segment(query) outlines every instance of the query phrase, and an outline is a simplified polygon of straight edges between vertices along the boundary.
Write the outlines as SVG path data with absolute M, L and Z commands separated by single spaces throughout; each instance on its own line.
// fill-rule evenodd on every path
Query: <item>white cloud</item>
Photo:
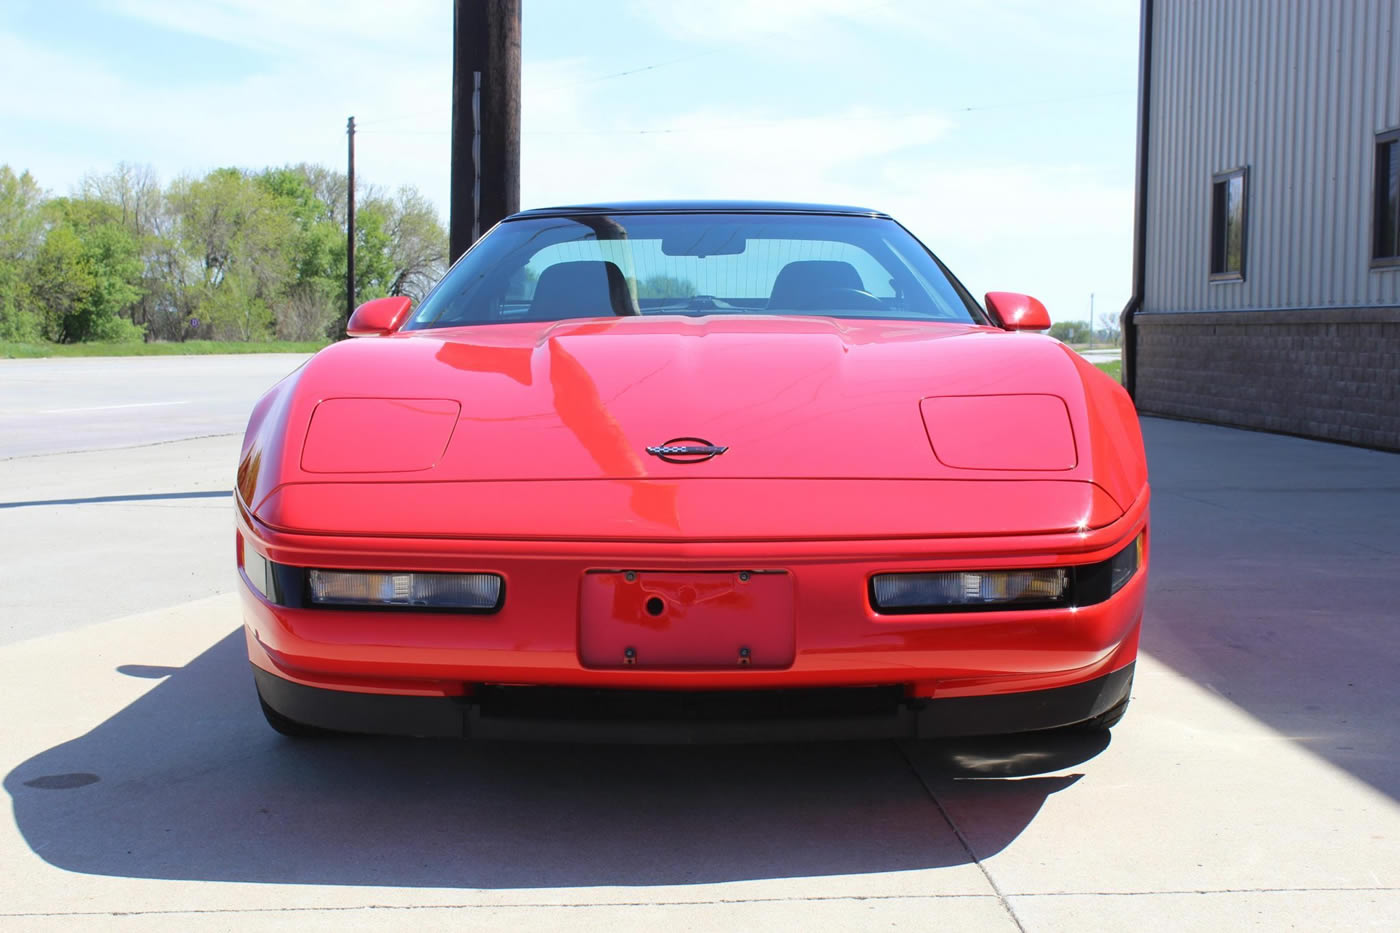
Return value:
M 1096 290 L 1096 312 L 1117 311 L 1126 298 L 1131 244 L 1132 185 L 1105 183 L 1090 168 L 1033 161 L 988 164 L 958 159 L 949 143 L 959 130 L 950 119 L 936 114 L 902 115 L 859 108 L 808 118 L 780 117 L 759 108 L 681 112 L 638 129 L 609 114 L 569 83 L 584 67 L 578 62 L 555 62 L 526 83 L 522 178 L 522 206 L 598 201 L 676 198 L 749 198 L 859 204 L 891 212 L 941 256 L 976 294 L 991 289 L 1024 290 L 1044 300 L 1057 318 L 1086 318 L 1089 294 Z M 559 88 L 548 97 L 534 95 L 531 86 Z
M 341 26 L 309 27 L 315 11 L 298 3 L 273 4 L 255 0 L 225 0 L 209 6 L 147 0 L 122 0 L 122 9 L 167 27 L 254 46 L 264 34 L 277 34 L 278 52 L 256 60 L 257 66 L 237 79 L 192 75 L 183 80 L 144 82 L 85 56 L 49 48 L 22 36 L 0 32 L 0 83 L 24 92 L 0 95 L 0 120 L 33 122 L 38 130 L 8 140 L 3 159 L 31 169 L 44 185 L 63 192 L 88 171 L 108 171 L 119 161 L 153 164 L 164 178 L 225 165 L 256 167 L 302 161 L 345 165 L 345 120 L 351 113 L 368 122 L 432 108 L 441 110 L 440 135 L 370 136 L 358 142 L 357 167 L 368 180 L 391 186 L 412 182 L 445 209 L 447 194 L 450 91 L 451 13 L 435 4 L 436 20 L 416 19 L 406 7 L 399 41 L 383 40 L 383 9 L 372 29 L 367 4 L 350 10 Z M 86 139 L 86 164 L 76 173 L 73 139 Z M 427 51 L 414 58 L 394 52 L 400 39 Z M 336 40 L 340 34 L 354 38 L 350 49 Z
M 1106 185 L 1082 168 L 1010 163 L 998 166 L 952 165 L 931 161 L 913 169 L 905 164 L 890 171 L 888 181 L 919 213 L 932 231 L 945 236 L 955 236 L 981 243 L 1008 236 L 1019 236 L 1031 231 L 1055 231 L 1061 236 L 1082 236 L 1128 228 L 1131 220 L 1132 188 Z
M 632 4 L 633 14 L 653 20 L 662 31 L 674 37 L 694 41 L 750 42 L 761 40 L 772 43 L 773 52 L 792 53 L 802 50 L 789 44 L 798 41 L 810 42 L 814 37 L 831 38 L 843 24 L 880 25 L 909 18 L 907 11 L 899 9 L 895 3 L 876 0 L 707 0 L 703 2 L 660 0 L 638 0 Z
M 883 160 L 893 154 L 935 142 L 947 128 L 947 121 L 935 115 L 889 115 L 861 108 L 812 118 L 777 117 L 759 110 L 709 110 L 674 115 L 636 133 L 625 127 L 560 129 L 527 136 L 523 144 L 522 202 L 530 205 L 587 200 L 681 197 L 762 198 L 801 200 L 865 200 L 878 188 Z
M 166 29 L 219 40 L 258 50 L 292 50 L 321 59 L 344 58 L 348 43 L 381 51 L 386 59 L 403 46 L 403 40 L 419 33 L 440 28 L 446 8 L 446 21 L 451 24 L 450 6 L 440 0 L 396 0 L 391 4 L 376 0 L 140 0 L 107 0 L 105 5 L 113 11 Z
M 671 37 L 697 43 L 743 44 L 761 42 L 766 53 L 780 56 L 829 55 L 834 63 L 843 61 L 840 52 L 849 49 L 853 33 L 894 28 L 920 36 L 934 47 L 986 43 L 989 63 L 994 64 L 997 51 L 1027 40 L 1059 55 L 1074 50 L 1105 50 L 1098 38 L 1108 31 L 1136 25 L 1140 9 L 1134 0 L 879 0 L 634 0 L 630 8 L 633 15 L 650 20 Z M 1135 46 L 1127 52 L 1136 56 Z
M 523 88 L 523 206 L 596 200 L 678 197 L 766 198 L 865 204 L 890 211 L 925 240 L 975 289 L 1021 288 L 1043 297 L 1056 317 L 1081 316 L 1093 289 L 1101 312 L 1126 294 L 1130 264 L 1131 182 L 1124 171 L 1111 181 L 1081 163 L 1101 155 L 1102 138 L 1024 145 L 1015 126 L 1030 110 L 971 115 L 888 102 L 878 81 L 863 85 L 858 64 L 895 33 L 920 36 L 933 56 L 986 48 L 985 67 L 997 68 L 996 53 L 1133 59 L 1136 4 L 1125 0 L 1059 0 L 1050 13 L 1040 0 L 1002 0 L 994 5 L 936 0 L 716 0 L 706 3 L 666 1 L 612 6 L 630 35 L 667 36 L 667 50 L 628 63 L 686 59 L 686 45 L 710 67 L 742 72 L 760 57 L 813 58 L 817 65 L 784 67 L 786 100 L 802 107 L 794 113 L 758 84 L 743 100 L 675 89 L 680 68 L 655 73 L 674 82 L 649 98 L 650 75 L 599 80 L 624 67 L 601 50 L 582 47 L 568 58 L 536 59 L 527 34 Z M 34 171 L 40 183 L 61 193 L 88 171 L 107 171 L 119 161 L 152 163 L 164 178 L 230 164 L 253 167 L 299 161 L 344 165 L 344 119 L 353 112 L 361 125 L 356 167 L 367 181 L 386 185 L 415 184 L 447 215 L 452 9 L 445 0 L 414 0 L 388 8 L 375 0 L 106 0 L 110 9 L 160 27 L 253 50 L 242 76 L 181 75 L 155 82 L 37 42 L 0 21 L 0 83 L 23 92 L 0 95 L 0 124 L 24 121 L 30 132 L 6 134 L 3 160 Z M 1000 85 L 964 69 L 956 86 L 927 91 L 942 106 L 1035 102 L 1064 92 L 1039 90 L 1034 75 L 1055 65 L 1050 56 L 1043 62 L 1008 59 Z M 853 92 L 838 106 L 802 85 L 832 74 L 825 62 L 844 63 Z M 1130 93 L 1121 136 L 1131 135 Z M 1006 152 L 1005 159 L 986 159 L 988 149 Z
M 1128 297 L 1131 256 L 1132 186 L 1106 184 L 1083 168 L 1009 164 L 998 166 L 943 165 L 933 161 L 914 172 L 904 165 L 890 173 L 896 203 L 887 208 L 935 251 L 976 295 L 992 289 L 1030 292 L 1045 302 L 1054 320 L 1087 319 L 1091 292 L 1097 316 L 1119 312 Z

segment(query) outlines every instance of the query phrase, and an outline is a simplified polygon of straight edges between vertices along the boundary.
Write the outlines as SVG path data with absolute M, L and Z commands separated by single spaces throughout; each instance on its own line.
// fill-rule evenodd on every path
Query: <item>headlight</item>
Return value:
M 1011 608 L 1024 605 L 1049 606 L 1064 603 L 1069 579 L 1068 571 L 1064 569 L 1023 570 L 897 574 L 877 574 L 872 580 L 872 591 L 875 609 L 885 611 L 943 611 L 952 609 Z
M 447 573 L 335 571 L 312 569 L 308 573 L 310 602 L 316 605 L 362 607 L 402 607 L 471 610 L 479 611 L 498 609 L 502 597 L 503 581 L 497 574 L 481 573 L 455 574 Z
M 1125 586 L 1144 565 L 1146 537 L 1145 530 L 1114 556 L 1094 564 L 1062 568 L 877 574 L 870 579 L 869 593 L 872 606 L 877 612 L 889 614 L 933 613 L 1004 609 L 1043 609 L 1073 606 L 1080 607 L 1104 602 Z

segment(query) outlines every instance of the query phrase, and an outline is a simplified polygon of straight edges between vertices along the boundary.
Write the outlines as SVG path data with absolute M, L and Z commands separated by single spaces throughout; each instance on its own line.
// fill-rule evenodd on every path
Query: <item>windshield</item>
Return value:
M 578 214 L 567 216 L 528 217 L 500 224 L 457 263 L 414 313 L 404 329 L 634 315 L 793 315 L 982 323 L 982 312 L 923 246 L 899 225 L 886 218 L 832 215 L 730 214 Z

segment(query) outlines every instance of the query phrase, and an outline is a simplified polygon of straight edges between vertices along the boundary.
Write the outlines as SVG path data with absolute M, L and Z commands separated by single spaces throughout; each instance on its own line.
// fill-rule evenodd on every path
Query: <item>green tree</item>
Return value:
M 406 295 L 419 301 L 435 284 L 447 268 L 448 244 L 447 232 L 430 202 L 413 186 L 403 186 L 391 197 L 375 186 L 356 183 L 356 304 L 383 295 Z M 330 336 L 343 335 L 345 299 L 346 239 L 346 175 L 322 166 L 303 163 L 286 170 L 298 174 L 325 208 L 327 218 L 338 233 L 328 274 L 337 283 L 336 298 L 337 311 Z
M 294 280 L 293 259 L 297 228 L 295 217 L 282 200 L 251 176 L 235 168 L 217 169 L 199 181 L 178 180 L 167 194 L 178 220 L 177 237 L 193 274 L 183 278 L 181 312 L 191 324 L 189 332 L 218 339 L 259 339 L 271 336 L 271 307 L 285 297 Z M 248 304 L 241 311 L 238 302 Z
M 257 176 L 258 181 L 294 219 L 296 230 L 291 242 L 291 262 L 293 278 L 286 291 L 273 306 L 276 334 L 282 339 L 305 340 L 324 336 L 343 303 L 344 284 L 343 263 L 337 268 L 337 250 L 343 256 L 343 231 L 337 226 L 331 207 L 319 198 L 301 167 L 266 170 Z
M 200 333 L 212 333 L 219 339 L 253 340 L 265 338 L 273 329 L 274 317 L 272 310 L 261 296 L 256 278 L 242 267 L 233 267 L 226 272 L 217 286 L 210 287 L 202 297 L 197 308 Z
M 431 203 L 412 186 L 399 187 L 396 197 L 385 205 L 389 240 L 388 253 L 392 268 L 389 295 L 409 295 L 415 302 L 421 300 L 447 270 L 448 236 Z
M 42 244 L 29 271 L 30 287 L 37 300 L 35 304 L 41 315 L 45 338 L 59 342 L 72 342 L 77 336 L 68 334 L 67 322 L 81 317 L 85 298 L 94 286 L 90 273 L 83 259 L 83 245 L 75 230 L 66 225 L 59 225 L 49 231 Z
M 391 253 L 393 241 L 389 228 L 390 219 L 388 207 L 383 201 L 372 201 L 356 212 L 356 298 L 358 302 L 388 295 L 395 278 L 395 271 Z
M 372 299 L 389 295 L 395 272 L 390 252 L 392 241 L 388 228 L 388 219 L 384 201 L 372 200 L 356 210 L 355 285 L 355 304 L 359 304 Z M 346 243 L 343 234 L 337 245 L 335 253 L 336 266 L 341 282 L 345 281 L 346 259 Z M 340 310 L 330 336 L 343 336 L 347 318 L 344 301 L 344 290 L 342 285 Z
M 1089 324 L 1084 321 L 1060 321 L 1052 324 L 1049 332 L 1051 336 L 1068 344 L 1083 344 L 1091 341 L 1092 335 Z
M 41 319 L 30 306 L 27 271 L 41 245 L 44 225 L 40 208 L 45 194 L 28 172 L 16 175 L 8 165 L 0 165 L 0 340 L 35 341 L 41 339 Z
M 31 304 L 40 314 L 45 338 L 62 343 L 92 340 L 117 341 L 140 340 L 145 330 L 122 316 L 141 296 L 140 282 L 142 266 L 137 245 L 109 204 L 80 199 L 56 199 L 45 206 L 51 223 L 30 269 L 29 291 Z
M 0 166 L 0 339 L 132 339 L 145 333 L 148 339 L 182 340 L 192 336 L 234 339 L 276 337 L 296 339 L 343 335 L 346 296 L 345 175 L 323 166 L 306 164 L 253 171 L 222 167 L 201 177 L 176 178 L 163 190 L 151 168 L 120 163 L 110 173 L 86 175 L 72 198 L 48 200 L 31 177 Z M 428 200 L 410 186 L 391 195 L 363 183 L 357 189 L 355 294 L 358 301 L 395 293 L 421 299 L 446 268 L 447 234 Z
M 695 286 L 692 282 L 672 276 L 662 275 L 653 275 L 637 282 L 637 298 L 683 299 L 695 296 Z
M 78 189 L 83 199 L 110 205 L 117 221 L 136 242 L 142 265 L 140 284 L 142 295 L 125 313 L 133 322 L 147 329 L 148 337 L 179 336 L 178 325 L 174 320 L 175 292 L 181 280 L 178 272 L 183 260 L 173 233 L 174 221 L 165 195 L 153 168 L 121 162 L 110 173 L 85 175 Z

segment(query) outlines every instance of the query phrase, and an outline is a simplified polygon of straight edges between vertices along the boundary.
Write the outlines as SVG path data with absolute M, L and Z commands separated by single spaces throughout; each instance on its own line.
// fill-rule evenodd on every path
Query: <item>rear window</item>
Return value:
M 405 329 L 627 315 L 796 315 L 980 323 L 982 313 L 921 244 L 895 222 L 881 218 L 817 215 L 723 214 L 580 214 L 556 217 L 531 217 L 502 223 L 476 245 L 450 272 L 415 312 Z

